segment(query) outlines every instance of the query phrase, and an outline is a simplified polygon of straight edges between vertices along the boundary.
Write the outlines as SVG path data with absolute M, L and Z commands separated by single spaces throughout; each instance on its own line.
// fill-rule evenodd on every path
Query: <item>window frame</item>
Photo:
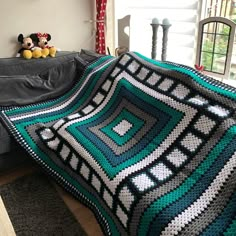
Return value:
M 197 47 L 196 52 L 196 65 L 200 65 L 203 40 L 203 35 L 205 34 L 204 30 L 204 26 L 207 24 L 212 23 L 221 23 L 226 25 L 230 27 L 230 31 L 229 35 L 228 46 L 226 54 L 225 69 L 223 74 L 204 70 L 204 74 L 206 74 L 210 76 L 215 77 L 221 78 L 221 80 L 228 79 L 229 77 L 230 72 L 232 55 L 234 40 L 235 32 L 235 28 L 236 24 L 231 20 L 227 18 L 221 17 L 209 17 L 205 19 L 204 19 L 199 22 L 198 29 Z M 218 34 L 214 34 L 215 36 Z M 211 53 L 214 54 L 214 52 Z

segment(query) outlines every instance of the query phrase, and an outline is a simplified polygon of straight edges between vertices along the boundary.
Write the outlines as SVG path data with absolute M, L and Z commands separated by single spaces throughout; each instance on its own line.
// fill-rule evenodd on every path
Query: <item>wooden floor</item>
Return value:
M 89 236 L 102 236 L 103 234 L 92 212 L 86 207 L 77 200 L 63 190 L 62 188 L 55 184 L 55 186 L 60 195 L 71 211 L 73 213 L 80 224 L 84 229 L 88 235 Z M 38 167 L 31 165 L 27 165 L 29 166 L 20 167 L 14 170 L 9 171 L 0 175 L 0 185 L 2 185 L 10 182 L 20 177 L 31 173 L 38 169 L 36 168 Z
M 0 235 L 9 236 L 16 236 L 14 229 L 11 222 L 8 214 L 4 204 L 0 195 Z

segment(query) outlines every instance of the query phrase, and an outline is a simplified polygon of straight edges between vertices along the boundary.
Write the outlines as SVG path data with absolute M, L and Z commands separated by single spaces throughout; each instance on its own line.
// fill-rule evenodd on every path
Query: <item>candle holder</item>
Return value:
M 169 29 L 171 26 L 171 24 L 161 24 L 162 28 L 163 28 L 163 32 L 162 45 L 162 49 L 161 60 L 164 61 L 166 60 L 167 50 L 168 34 Z
M 165 61 L 166 59 L 167 50 L 168 32 L 171 25 L 168 19 L 167 18 L 163 19 L 162 24 L 160 24 L 157 18 L 154 18 L 151 23 L 153 35 L 152 33 L 152 48 L 151 57 L 152 59 L 156 59 L 157 43 L 157 35 L 159 26 L 161 26 L 163 30 L 162 47 L 161 60 Z
M 152 59 L 156 59 L 157 43 L 157 35 L 159 24 L 160 23 L 153 23 L 151 24 L 152 28 L 152 33 L 153 31 L 152 38 L 152 46 L 151 57 Z

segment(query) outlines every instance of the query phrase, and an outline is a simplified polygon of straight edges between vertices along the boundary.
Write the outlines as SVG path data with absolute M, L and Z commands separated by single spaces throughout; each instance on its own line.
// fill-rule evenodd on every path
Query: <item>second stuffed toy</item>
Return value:
M 29 36 L 37 43 L 37 44 L 42 50 L 41 49 L 42 55 L 42 57 L 46 58 L 49 54 L 51 57 L 55 57 L 57 50 L 54 46 L 49 46 L 48 41 L 52 40 L 51 39 L 51 35 L 47 33 L 34 33 Z

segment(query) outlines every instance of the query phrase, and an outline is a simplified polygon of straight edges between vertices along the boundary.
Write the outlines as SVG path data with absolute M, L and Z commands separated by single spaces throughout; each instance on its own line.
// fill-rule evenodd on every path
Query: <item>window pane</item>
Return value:
M 203 33 L 202 47 L 202 51 L 207 52 L 213 52 L 213 48 L 215 35 L 211 34 Z
M 230 26 L 226 25 L 222 23 L 217 23 L 216 33 L 219 34 L 223 34 L 227 36 L 229 36 L 230 30 Z
M 229 37 L 224 35 L 216 35 L 215 48 L 215 53 L 227 54 L 228 43 Z
M 213 65 L 212 72 L 219 73 L 223 74 L 224 72 L 226 58 L 225 56 L 221 56 L 216 54 L 214 56 Z
M 208 33 L 215 33 L 216 26 L 216 22 L 213 22 L 205 24 L 203 28 L 203 32 Z
M 201 62 L 200 64 L 204 66 L 204 70 L 206 70 L 211 71 L 212 61 L 213 54 L 211 53 L 202 52 L 201 57 Z

